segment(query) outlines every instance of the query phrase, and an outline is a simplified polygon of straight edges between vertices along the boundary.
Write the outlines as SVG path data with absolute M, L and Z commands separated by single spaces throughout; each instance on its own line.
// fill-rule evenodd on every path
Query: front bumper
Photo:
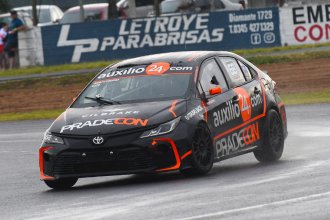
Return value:
M 105 137 L 106 141 L 102 146 L 95 146 L 90 141 L 92 137 L 61 137 L 65 140 L 65 145 L 51 145 L 43 144 L 39 151 L 40 177 L 43 180 L 50 180 L 69 177 L 75 177 L 79 178 L 86 177 L 114 175 L 126 174 L 145 173 L 163 172 L 167 171 L 176 170 L 183 166 L 189 166 L 188 159 L 191 153 L 189 136 L 188 132 L 178 129 L 163 137 L 139 138 L 141 133 L 135 134 L 131 134 L 118 137 Z

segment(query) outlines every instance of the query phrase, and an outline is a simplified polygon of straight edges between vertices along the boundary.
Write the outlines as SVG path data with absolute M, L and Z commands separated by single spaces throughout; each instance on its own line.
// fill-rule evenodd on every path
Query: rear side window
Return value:
M 222 0 L 214 0 L 214 7 L 217 9 L 225 9 L 225 5 L 223 4 Z
M 238 86 L 243 84 L 246 82 L 243 74 L 238 64 L 234 58 L 228 57 L 220 57 L 220 59 L 224 67 L 227 72 L 230 79 L 234 85 L 234 86 Z
M 223 92 L 228 90 L 227 82 L 226 81 L 224 77 L 223 73 L 214 59 L 211 59 L 204 62 L 201 67 L 200 74 L 200 82 L 198 85 L 199 91 L 201 92 L 205 91 L 206 95 L 209 95 L 209 90 L 217 86 L 220 86 Z
M 245 64 L 238 60 L 238 62 L 240 66 L 247 81 L 248 81 L 252 80 L 252 76 L 250 70 Z
M 154 4 L 154 1 L 152 0 L 140 0 L 136 1 L 136 7 L 138 7 L 152 5 Z

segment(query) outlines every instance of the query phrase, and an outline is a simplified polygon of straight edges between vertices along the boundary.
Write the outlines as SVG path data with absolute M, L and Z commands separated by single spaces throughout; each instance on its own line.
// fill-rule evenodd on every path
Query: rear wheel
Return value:
M 63 179 L 51 180 L 46 180 L 44 181 L 47 186 L 54 189 L 68 189 L 70 188 L 77 182 L 78 178 L 61 178 Z
M 211 135 L 210 134 L 209 130 L 206 125 L 202 124 L 200 125 L 199 125 L 195 132 L 192 143 L 192 154 L 190 158 L 191 160 L 192 167 L 190 168 L 185 169 L 181 170 L 181 173 L 188 175 L 200 175 L 208 173 L 212 167 L 213 166 L 214 152 Z
M 284 145 L 284 135 L 282 122 L 278 113 L 274 110 L 270 110 L 267 114 L 265 126 L 265 130 L 263 143 L 262 147 L 254 152 L 254 154 L 257 160 L 261 162 L 269 162 L 278 160 L 282 156 Z

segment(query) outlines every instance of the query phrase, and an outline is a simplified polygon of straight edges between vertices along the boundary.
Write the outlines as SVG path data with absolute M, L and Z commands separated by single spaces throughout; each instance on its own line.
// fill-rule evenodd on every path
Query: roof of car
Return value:
M 84 4 L 83 7 L 85 9 L 93 9 L 106 8 L 108 7 L 108 3 L 97 3 L 93 4 Z M 67 11 L 75 11 L 80 10 L 80 6 L 75 6 L 73 7 L 68 9 Z
M 32 6 L 21 6 L 23 7 L 17 7 L 13 9 L 15 10 L 25 10 L 32 9 Z M 56 5 L 37 5 L 37 9 L 41 9 L 39 8 L 44 9 L 50 9 L 48 8 L 52 7 Z
M 135 64 L 144 64 L 158 62 L 166 62 L 173 63 L 184 62 L 182 63 L 193 62 L 198 63 L 207 58 L 216 55 L 235 55 L 235 54 L 225 51 L 184 51 L 180 52 L 173 52 L 156 54 L 143 56 L 130 59 L 124 60 L 114 65 L 114 67 L 118 67 L 123 66 Z

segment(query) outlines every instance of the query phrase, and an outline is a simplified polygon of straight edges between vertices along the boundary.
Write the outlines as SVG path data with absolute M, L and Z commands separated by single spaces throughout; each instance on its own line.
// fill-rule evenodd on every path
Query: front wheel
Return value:
M 78 180 L 78 178 L 61 178 L 63 179 L 51 180 L 46 180 L 44 181 L 47 186 L 51 188 L 59 190 L 68 189 L 72 187 Z
M 267 114 L 265 126 L 265 130 L 263 143 L 262 147 L 254 152 L 254 154 L 257 160 L 261 162 L 270 162 L 278 160 L 282 156 L 284 145 L 284 135 L 282 122 L 278 113 L 274 110 L 270 110 Z
M 181 173 L 188 175 L 201 175 L 205 174 L 209 172 L 213 165 L 214 155 L 214 151 L 213 147 L 212 140 L 209 130 L 206 125 L 202 124 L 200 125 L 199 125 L 195 132 L 192 143 L 192 150 L 191 161 L 192 167 L 190 168 L 181 170 Z

